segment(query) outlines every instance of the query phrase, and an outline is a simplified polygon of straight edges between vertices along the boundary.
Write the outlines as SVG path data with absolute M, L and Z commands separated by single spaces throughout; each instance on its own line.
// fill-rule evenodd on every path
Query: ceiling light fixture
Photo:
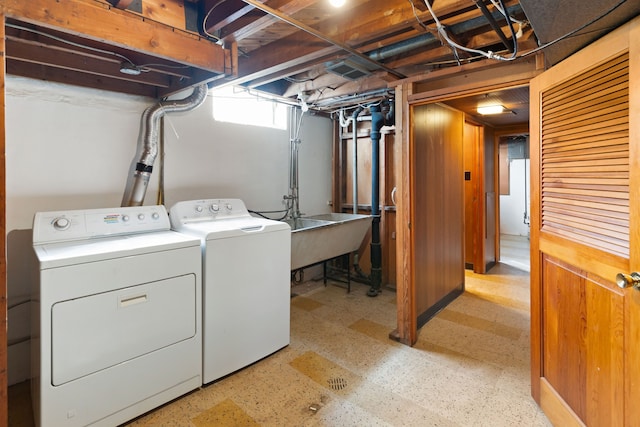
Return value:
M 125 62 L 122 62 L 120 68 L 120 72 L 124 74 L 137 76 L 141 74 L 142 70 L 137 66 L 133 64 Z
M 486 105 L 484 106 L 478 106 L 477 108 L 477 112 L 482 115 L 487 115 L 500 114 L 504 112 L 505 111 L 505 107 L 501 105 Z
M 334 7 L 339 8 L 337 7 L 341 7 L 345 4 L 346 0 L 329 0 L 330 4 Z

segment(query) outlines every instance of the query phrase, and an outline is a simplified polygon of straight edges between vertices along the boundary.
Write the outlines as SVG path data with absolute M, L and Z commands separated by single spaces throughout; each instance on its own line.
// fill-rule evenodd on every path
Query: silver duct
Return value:
M 207 93 L 207 84 L 194 87 L 193 93 L 185 99 L 160 102 L 147 108 L 142 114 L 140 130 L 138 138 L 138 145 L 133 174 L 129 176 L 122 202 L 122 206 L 142 206 L 156 157 L 158 153 L 159 126 L 160 120 L 166 113 L 191 111 L 204 103 Z

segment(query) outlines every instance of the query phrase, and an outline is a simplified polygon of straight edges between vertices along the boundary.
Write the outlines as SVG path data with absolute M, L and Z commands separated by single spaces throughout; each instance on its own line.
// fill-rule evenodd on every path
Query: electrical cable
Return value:
M 450 39 L 443 24 L 441 23 L 430 4 L 429 0 L 424 0 L 425 3 L 436 25 L 438 35 L 450 46 L 453 46 L 467 52 L 474 53 L 490 58 L 492 58 L 493 53 L 489 52 L 485 52 L 477 49 L 473 49 L 462 46 Z
M 526 21 L 521 21 L 514 18 L 508 15 L 507 16 L 506 9 L 505 10 L 504 7 L 499 4 L 497 0 L 490 0 L 491 2 L 498 11 L 504 16 L 512 21 L 512 22 L 517 23 L 522 25 L 526 24 Z
M 214 10 L 216 8 L 221 4 L 225 2 L 227 0 L 220 0 L 212 6 L 203 18 L 202 27 L 204 34 L 218 42 L 222 40 L 217 36 L 208 32 L 206 27 L 206 23 L 211 14 Z
M 67 44 L 84 49 L 115 56 L 125 61 L 129 64 L 134 67 L 138 67 L 135 63 L 125 56 L 118 53 L 105 50 L 85 45 L 68 40 L 34 29 L 10 23 L 5 23 L 6 27 L 27 31 Z
M 438 19 L 430 4 L 429 0 L 424 1 L 431 14 L 433 19 L 437 26 L 438 34 L 449 44 L 467 52 L 474 53 L 490 59 L 505 61 L 512 61 L 538 52 L 554 44 L 571 36 L 608 15 L 628 0 L 621 0 L 616 4 L 600 15 L 575 29 L 535 49 L 526 52 L 518 56 L 512 53 L 511 57 L 505 57 L 497 54 L 491 51 L 486 52 L 478 49 L 467 48 L 456 43 L 449 38 L 445 28 Z M 511 23 L 511 19 L 507 18 L 513 38 L 518 39 Z M 506 12 L 506 9 L 502 0 L 498 0 L 503 7 L 503 11 Z M 517 43 L 514 43 L 514 52 L 517 47 Z M 505 17 L 509 16 L 505 13 L 502 13 Z
M 487 52 L 477 49 L 468 48 L 459 44 L 454 41 L 449 37 L 444 25 L 441 23 L 430 4 L 429 0 L 424 0 L 425 3 L 431 14 L 433 19 L 436 24 L 439 35 L 445 40 L 448 45 L 467 52 L 472 53 L 478 54 L 490 59 L 503 60 L 512 60 L 516 58 L 513 54 L 511 58 L 506 58 L 496 54 L 491 51 L 487 51 Z M 515 38 L 515 34 L 512 26 L 510 26 L 512 34 Z M 510 23 L 509 19 L 506 20 Z M 515 52 L 515 46 L 514 49 Z
M 615 5 L 597 17 L 591 20 L 579 27 L 557 38 L 521 55 L 520 57 L 524 57 L 530 55 L 546 48 L 573 35 L 578 32 L 608 15 L 628 0 L 621 0 Z
M 512 22 L 508 15 L 505 13 L 503 13 L 503 17 L 504 16 L 506 20 L 512 36 L 513 46 L 513 50 L 512 54 L 511 59 L 515 59 L 517 57 L 518 51 L 518 42 L 516 33 L 514 30 Z M 498 1 L 502 7 L 503 10 L 506 11 L 506 7 L 504 3 L 504 0 L 498 0 Z
M 36 34 L 76 47 L 100 53 L 111 55 L 123 60 L 132 67 L 141 72 L 147 72 L 152 71 L 146 67 L 158 67 L 178 69 L 186 69 L 190 67 L 187 65 L 175 65 L 156 63 L 152 63 L 139 65 L 135 64 L 132 60 L 122 54 L 90 46 L 75 42 L 34 29 L 11 23 L 6 23 L 5 25 L 12 28 L 30 32 Z
M 258 211 L 248 210 L 248 212 L 259 216 L 266 219 L 281 221 L 285 219 L 288 215 L 289 209 L 285 209 L 287 210 L 266 211 Z M 281 212 L 285 212 L 284 216 L 281 216 L 283 217 L 277 219 L 271 218 L 263 214 L 272 213 L 279 213 Z
M 412 10 L 418 24 L 426 30 L 433 33 L 437 32 L 437 30 L 426 25 L 419 17 L 414 3 L 413 0 L 408 0 L 412 7 Z

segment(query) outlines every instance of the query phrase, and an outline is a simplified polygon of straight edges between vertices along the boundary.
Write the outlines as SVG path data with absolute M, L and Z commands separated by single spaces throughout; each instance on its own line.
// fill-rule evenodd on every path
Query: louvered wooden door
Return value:
M 531 81 L 532 226 L 531 230 L 532 342 L 532 394 L 555 425 L 622 426 L 640 425 L 640 406 L 632 400 L 640 395 L 640 290 L 618 288 L 615 282 L 616 274 L 640 271 L 640 22 L 637 20 L 617 30 Z

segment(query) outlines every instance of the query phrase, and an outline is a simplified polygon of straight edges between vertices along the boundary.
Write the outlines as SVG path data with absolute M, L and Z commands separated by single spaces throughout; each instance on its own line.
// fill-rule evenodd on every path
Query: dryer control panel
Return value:
M 33 228 L 33 244 L 79 240 L 83 240 L 118 235 L 135 234 L 156 231 L 165 231 L 170 229 L 170 223 L 165 206 L 152 206 L 124 207 L 96 209 L 42 212 L 35 213 Z
M 243 201 L 239 199 L 204 199 L 202 200 L 183 201 L 177 203 L 170 208 L 170 219 L 175 228 L 179 224 L 184 224 L 205 221 L 221 220 L 226 219 L 247 217 L 251 217 Z

